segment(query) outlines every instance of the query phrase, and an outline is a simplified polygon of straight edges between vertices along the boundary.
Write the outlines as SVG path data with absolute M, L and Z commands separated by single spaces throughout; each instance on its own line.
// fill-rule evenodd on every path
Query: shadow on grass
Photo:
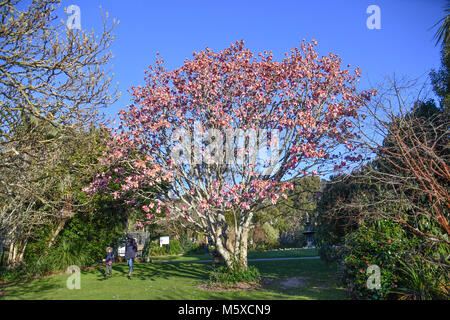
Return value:
M 136 278 L 142 280 L 156 280 L 159 278 L 167 279 L 175 277 L 179 277 L 195 279 L 204 280 L 209 278 L 209 273 L 212 269 L 212 266 L 208 264 L 197 263 L 193 262 L 187 263 L 142 263 L 135 267 L 135 271 L 130 278 Z
M 128 275 L 128 268 L 127 264 L 124 268 L 123 264 L 122 264 L 118 263 L 120 264 L 114 264 L 112 267 L 112 274 L 116 274 L 118 273 L 124 276 Z M 108 279 L 109 275 L 109 272 L 107 278 L 105 275 L 106 269 L 104 265 L 100 266 L 96 266 L 94 270 L 95 270 L 95 274 L 97 275 L 97 280 L 100 281 L 104 281 Z
M 26 299 L 26 296 L 29 295 L 35 296 L 47 291 L 52 291 L 62 287 L 60 284 L 53 281 L 52 277 L 46 277 L 44 278 L 33 279 L 27 280 L 23 280 L 0 284 L 0 299 L 7 296 L 8 298 L 17 299 Z
M 172 300 L 185 299 L 277 299 L 345 299 L 345 293 L 342 287 L 337 283 L 336 268 L 325 265 L 321 260 L 291 260 L 287 261 L 264 261 L 248 263 L 257 267 L 264 278 L 274 279 L 260 289 L 248 291 L 243 290 L 232 292 L 203 291 L 196 286 L 202 283 L 206 283 L 213 268 L 212 264 L 191 262 L 179 263 L 147 263 L 143 262 L 134 264 L 135 271 L 129 280 L 131 285 L 135 280 L 136 291 L 148 290 L 149 285 L 159 289 L 157 296 L 152 294 L 147 298 Z M 62 297 L 58 292 L 66 287 L 65 278 L 49 276 L 45 278 L 0 285 L 0 299 L 52 299 Z M 128 267 L 126 263 L 115 263 L 113 267 L 113 286 L 121 287 L 127 284 Z M 81 273 L 83 274 L 87 282 L 92 281 L 99 284 L 105 281 L 104 273 L 105 265 L 99 265 Z M 286 281 L 299 276 L 302 280 L 301 285 L 295 286 L 285 286 Z M 101 284 L 98 298 L 106 297 L 107 287 Z M 89 297 L 83 294 L 75 297 L 81 299 Z M 166 287 L 180 288 L 173 290 L 165 290 Z M 195 281 L 186 281 L 182 279 L 190 279 Z M 3 296 L 1 291 L 7 291 Z M 120 282 L 122 277 L 125 282 Z
M 114 276 L 118 274 L 121 276 L 128 277 L 129 279 L 148 280 L 167 279 L 175 277 L 178 277 L 204 280 L 209 278 L 209 273 L 212 269 L 212 266 L 204 263 L 197 263 L 193 262 L 175 263 L 152 263 L 142 262 L 133 264 L 134 270 L 130 278 L 128 276 L 129 268 L 127 264 L 123 263 L 117 263 L 112 266 L 112 272 Z M 90 273 L 95 274 L 98 281 L 103 281 L 109 278 L 105 276 L 105 270 L 104 266 L 98 266 L 93 270 L 86 271 L 86 273 Z

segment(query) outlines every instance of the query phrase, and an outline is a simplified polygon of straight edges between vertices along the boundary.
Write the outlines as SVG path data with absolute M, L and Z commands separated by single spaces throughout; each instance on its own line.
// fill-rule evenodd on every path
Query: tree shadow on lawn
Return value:
M 179 277 L 195 279 L 208 279 L 209 275 L 209 271 L 212 270 L 212 265 L 205 263 L 188 263 L 185 262 L 181 263 L 141 263 L 136 267 L 135 271 L 130 278 L 137 278 L 141 280 L 155 280 L 159 278 L 168 279 L 174 277 Z
M 262 286 L 250 289 L 235 289 L 222 291 L 222 289 L 208 289 L 195 285 L 191 290 L 191 298 L 195 299 L 230 300 L 251 300 L 255 299 L 260 300 L 289 300 L 302 299 L 325 300 L 334 299 L 346 299 L 345 290 L 337 283 L 336 268 L 327 266 L 319 260 L 310 261 L 292 260 L 289 261 L 272 261 L 250 262 L 249 264 L 257 267 L 264 279 Z M 172 300 L 187 299 L 186 291 L 178 292 L 162 292 L 158 298 Z M 204 280 L 208 279 L 208 271 L 212 271 L 212 265 L 204 266 L 201 267 L 202 275 L 195 278 Z M 185 275 L 175 275 L 182 277 Z M 165 272 L 164 268 L 161 272 Z
M 119 274 L 130 279 L 147 280 L 155 280 L 159 278 L 168 279 L 174 277 L 179 277 L 197 279 L 208 279 L 210 270 L 212 270 L 212 266 L 206 263 L 184 262 L 182 263 L 160 263 L 140 262 L 140 263 L 133 263 L 134 271 L 130 277 L 128 277 L 129 268 L 127 264 L 119 263 L 113 265 L 112 270 L 113 274 Z M 105 269 L 99 266 L 95 270 L 98 281 L 103 281 L 107 279 L 104 275 Z
M 268 278 L 274 280 L 264 283 L 259 289 L 249 290 L 241 290 L 229 292 L 204 291 L 196 286 L 192 288 L 194 299 L 300 299 L 346 299 L 345 291 L 339 283 L 335 266 L 328 266 L 320 260 L 289 260 L 287 261 L 271 261 L 249 262 L 249 264 L 257 267 L 263 278 Z M 188 278 L 205 281 L 209 279 L 209 272 L 213 270 L 213 265 L 209 263 L 139 263 L 134 274 L 131 278 L 135 277 L 141 280 L 150 280 L 167 279 L 176 277 L 181 278 Z M 186 296 L 178 295 L 174 292 L 159 296 L 163 299 L 186 299 Z M 203 293 L 193 293 L 199 289 Z
M 235 298 L 244 299 L 252 299 L 252 291 L 263 291 L 263 293 L 255 292 L 254 297 L 260 299 L 346 299 L 345 291 L 339 283 L 335 266 L 328 266 L 320 260 L 289 260 L 287 261 L 271 261 L 249 262 L 249 265 L 253 265 L 257 267 L 263 278 L 274 279 L 263 284 L 261 288 L 249 291 L 243 290 L 232 293 L 208 292 L 208 299 L 231 299 Z M 135 271 L 130 279 L 158 281 L 158 279 L 183 278 L 187 278 L 205 281 L 209 279 L 209 274 L 213 269 L 213 265 L 209 263 L 197 263 L 193 262 L 173 263 L 147 263 L 143 262 L 135 264 Z M 125 264 L 116 264 L 113 269 L 118 272 L 128 275 L 128 266 Z M 179 299 L 176 297 L 168 296 L 167 299 Z M 202 290 L 196 287 L 192 290 Z
M 11 299 L 25 299 L 28 294 L 34 295 L 36 293 L 41 294 L 47 291 L 53 291 L 57 289 L 62 288 L 61 283 L 57 283 L 53 281 L 53 277 L 46 277 L 42 278 L 16 281 L 4 284 L 0 284 L 0 300 L 4 298 Z
M 109 273 L 108 272 L 108 277 L 105 277 L 105 266 L 104 265 L 100 266 L 96 266 L 84 272 L 90 273 L 88 272 L 95 272 L 96 275 L 97 273 L 97 280 L 100 281 L 104 281 L 108 279 L 109 275 Z M 123 275 L 128 275 L 128 267 L 129 266 L 118 263 L 120 264 L 113 264 L 112 269 L 112 273 L 113 275 L 119 273 Z

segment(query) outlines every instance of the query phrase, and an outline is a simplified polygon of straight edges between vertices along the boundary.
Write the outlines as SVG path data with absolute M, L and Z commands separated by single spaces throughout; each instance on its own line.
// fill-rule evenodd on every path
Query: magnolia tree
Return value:
M 132 194 L 135 207 L 146 215 L 137 227 L 142 227 L 158 214 L 164 214 L 168 217 L 180 218 L 210 236 L 229 268 L 247 268 L 247 236 L 253 225 L 252 218 L 256 212 L 286 198 L 288 191 L 293 189 L 293 179 L 301 176 L 321 174 L 328 168 L 345 166 L 340 155 L 344 150 L 350 152 L 346 161 L 359 160 L 351 143 L 354 137 L 351 121 L 358 117 L 358 109 L 368 101 L 375 92 L 357 92 L 355 85 L 359 81 L 360 70 L 356 69 L 353 74 L 341 68 L 341 59 L 333 54 L 319 58 L 314 48 L 317 43 L 302 42 L 301 48 L 295 48 L 281 61 L 275 61 L 271 52 L 260 53 L 258 58 L 239 41 L 219 53 L 209 49 L 193 54 L 193 60 L 186 60 L 180 68 L 168 72 L 163 66 L 163 61 L 159 58 L 146 74 L 146 85 L 131 88 L 135 103 L 120 113 L 121 124 L 112 133 L 103 162 L 112 170 L 103 172 L 90 187 L 89 191 L 108 189 L 109 184 L 121 181 L 121 190 L 113 192 L 116 198 Z M 158 190 L 162 184 L 166 190 Z

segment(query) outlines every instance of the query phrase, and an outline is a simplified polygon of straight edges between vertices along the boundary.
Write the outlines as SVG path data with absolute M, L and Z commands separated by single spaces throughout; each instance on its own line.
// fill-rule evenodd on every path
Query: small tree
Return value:
M 295 48 L 281 61 L 274 61 L 272 53 L 261 53 L 258 60 L 240 41 L 217 53 L 208 49 L 194 54 L 193 60 L 186 60 L 183 66 L 170 72 L 163 68 L 160 58 L 147 74 L 145 86 L 132 88 L 135 103 L 120 113 L 122 123 L 112 135 L 113 139 L 104 162 L 118 173 L 125 169 L 133 171 L 134 175 L 126 177 L 123 193 L 133 189 L 136 198 L 153 197 L 142 191 L 144 186 L 164 180 L 170 183 L 170 194 L 158 198 L 158 210 L 170 216 L 183 216 L 188 223 L 209 235 L 229 268 L 247 268 L 247 239 L 255 213 L 271 204 L 276 204 L 280 197 L 287 198 L 287 191 L 293 189 L 293 183 L 287 180 L 326 171 L 326 161 L 340 166 L 339 151 L 352 150 L 351 140 L 354 136 L 350 119 L 358 118 L 357 110 L 369 100 L 374 91 L 357 93 L 355 86 L 361 72 L 358 68 L 353 75 L 340 67 L 341 59 L 332 53 L 319 59 L 313 44 L 301 43 L 301 49 Z M 102 188 L 111 179 L 107 172 L 93 184 L 92 189 Z M 138 161 L 129 157 L 133 150 L 139 150 L 143 158 Z M 144 205 L 143 210 L 151 210 Z

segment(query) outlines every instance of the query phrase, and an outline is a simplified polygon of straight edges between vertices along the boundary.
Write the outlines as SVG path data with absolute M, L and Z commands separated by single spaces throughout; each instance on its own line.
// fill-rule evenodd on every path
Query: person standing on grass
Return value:
M 125 252 L 125 258 L 129 267 L 129 272 L 128 276 L 132 276 L 131 275 L 134 270 L 133 265 L 133 261 L 135 257 L 137 250 L 137 246 L 135 240 L 130 236 L 128 236 Z
M 111 247 L 108 247 L 106 250 L 107 254 L 105 259 L 102 260 L 105 262 L 105 277 L 107 277 L 107 276 L 108 270 L 110 275 L 112 278 L 112 265 L 114 258 L 114 256 L 113 251 Z

